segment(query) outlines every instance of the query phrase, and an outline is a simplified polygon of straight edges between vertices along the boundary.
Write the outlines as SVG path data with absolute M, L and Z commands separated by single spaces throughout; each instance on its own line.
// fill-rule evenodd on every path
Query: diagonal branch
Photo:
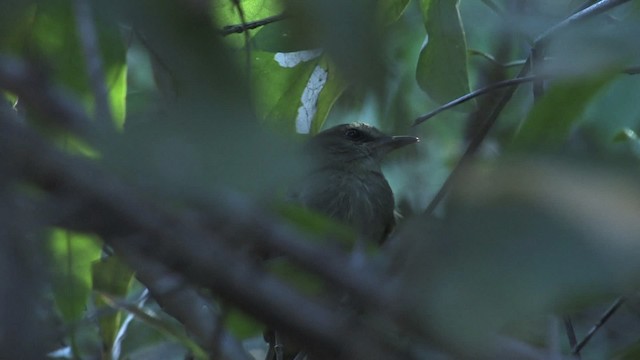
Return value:
M 276 22 L 286 19 L 289 16 L 284 13 L 281 13 L 267 18 L 251 22 L 233 25 L 227 25 L 220 31 L 223 36 L 231 35 L 230 34 L 246 32 L 248 30 L 254 29 Z
M 90 206 L 91 212 L 87 224 L 113 246 L 134 256 L 158 262 L 196 284 L 209 288 L 256 318 L 286 332 L 294 334 L 317 349 L 323 349 L 329 354 L 347 354 L 355 358 L 408 358 L 407 354 L 393 345 L 385 335 L 357 320 L 351 312 L 325 301 L 313 300 L 301 294 L 282 281 L 267 273 L 239 249 L 235 249 L 188 217 L 170 213 L 139 197 L 136 192 L 113 177 L 99 170 L 87 160 L 66 155 L 48 145 L 38 136 L 11 120 L 0 119 L 0 160 L 5 161 L 26 180 L 38 184 L 56 183 L 64 194 L 77 197 Z M 141 233 L 146 235 L 134 240 L 125 241 L 116 233 Z

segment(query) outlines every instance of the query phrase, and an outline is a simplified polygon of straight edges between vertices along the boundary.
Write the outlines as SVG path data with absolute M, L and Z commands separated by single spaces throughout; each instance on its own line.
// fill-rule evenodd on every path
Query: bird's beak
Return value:
M 394 150 L 420 141 L 419 137 L 409 136 L 386 136 L 381 138 L 376 141 L 374 146 L 376 150 L 383 154 L 390 152 Z

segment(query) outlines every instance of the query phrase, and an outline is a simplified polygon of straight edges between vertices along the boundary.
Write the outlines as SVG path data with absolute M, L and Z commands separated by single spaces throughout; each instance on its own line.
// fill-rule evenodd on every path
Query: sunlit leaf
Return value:
M 290 53 L 275 53 L 259 52 L 255 53 L 253 74 L 256 86 L 257 105 L 260 115 L 267 123 L 287 132 L 308 133 L 315 133 L 321 128 L 333 104 L 345 89 L 346 84 L 337 72 L 335 66 L 325 58 L 319 50 Z
M 30 47 L 29 51 L 39 53 L 46 58 L 54 70 L 54 77 L 61 85 L 71 90 L 84 101 L 87 110 L 92 113 L 94 106 L 94 94 L 90 85 L 86 67 L 86 57 L 80 44 L 76 24 L 76 15 L 69 1 L 59 0 L 53 0 L 44 2 L 40 2 L 31 25 Z M 117 126 L 123 126 L 126 108 L 125 104 L 126 94 L 126 50 L 118 26 L 112 20 L 97 15 L 94 22 L 98 35 L 98 43 L 102 65 L 105 76 L 103 80 L 108 92 L 114 119 Z
M 125 298 L 133 277 L 133 273 L 130 268 L 123 263 L 115 256 L 110 256 L 109 258 L 93 262 L 92 267 L 92 272 L 93 290 L 100 293 L 106 293 L 118 298 Z M 98 319 L 100 331 L 102 337 L 103 345 L 106 349 L 111 349 L 117 334 L 120 328 L 122 317 L 122 312 L 118 311 L 112 314 L 105 314 Z M 96 307 L 106 307 L 108 303 L 100 296 L 96 296 Z
M 80 319 L 86 309 L 87 302 L 92 286 L 91 263 L 100 257 L 101 251 L 101 244 L 95 236 L 77 233 L 62 229 L 54 229 L 51 233 L 50 244 L 53 266 L 54 294 L 58 308 L 66 321 L 72 321 Z

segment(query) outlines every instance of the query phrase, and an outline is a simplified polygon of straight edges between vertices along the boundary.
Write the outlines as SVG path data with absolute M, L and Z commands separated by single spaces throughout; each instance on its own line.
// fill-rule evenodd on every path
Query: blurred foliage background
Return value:
M 171 1 L 7 0 L 0 2 L 0 87 L 4 92 L 0 113 L 0 358 L 149 359 L 218 358 L 264 358 L 264 324 L 284 327 L 312 347 L 351 359 L 368 353 L 355 345 L 380 343 L 411 358 L 530 358 L 635 359 L 640 357 L 640 192 L 639 179 L 640 5 L 637 1 L 519 0 L 325 0 L 175 0 Z M 322 241 L 310 241 L 310 249 L 277 240 L 319 238 L 341 230 L 316 214 L 302 214 L 284 206 L 286 192 L 309 168 L 300 150 L 306 138 L 333 124 L 364 121 L 389 133 L 419 135 L 421 143 L 391 156 L 384 168 L 403 218 L 388 247 L 371 256 L 373 287 L 357 287 L 358 274 L 344 266 L 344 254 Z M 359 324 L 369 336 L 337 339 L 317 325 L 315 308 L 285 300 L 289 290 L 312 299 L 335 283 L 363 304 Z M 258 269 L 245 254 L 256 243 L 294 258 L 291 264 Z M 281 289 L 251 271 L 268 273 L 286 285 Z M 315 251 L 317 261 L 301 266 L 308 249 Z M 447 104 L 477 90 L 483 93 L 458 104 Z M 204 256 L 228 251 L 231 261 Z M 331 271 L 343 269 L 344 283 Z M 280 311 L 288 307 L 303 319 Z

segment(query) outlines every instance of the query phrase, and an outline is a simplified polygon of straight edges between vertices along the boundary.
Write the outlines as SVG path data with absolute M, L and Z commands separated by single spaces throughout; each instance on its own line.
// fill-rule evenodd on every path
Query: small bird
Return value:
M 381 162 L 385 155 L 394 150 L 419 141 L 419 138 L 412 136 L 389 136 L 370 125 L 363 123 L 350 123 L 336 126 L 321 132 L 311 138 L 307 148 L 312 161 L 312 170 L 298 185 L 292 192 L 290 200 L 352 227 L 359 234 L 354 253 L 358 253 L 368 244 L 382 244 L 395 226 L 395 204 L 392 190 L 381 170 Z M 268 329 L 265 336 L 270 345 L 266 359 L 298 359 L 309 358 L 295 344 L 281 334 Z
M 364 239 L 370 244 L 381 244 L 395 227 L 395 205 L 393 193 L 381 169 L 381 162 L 384 156 L 394 150 L 418 142 L 419 138 L 412 136 L 388 136 L 369 124 L 361 123 L 352 123 L 335 126 L 319 133 L 310 140 L 309 148 L 314 164 L 313 169 L 293 194 L 293 200 L 311 209 L 324 214 L 333 219 L 351 226 L 358 233 L 358 237 Z

